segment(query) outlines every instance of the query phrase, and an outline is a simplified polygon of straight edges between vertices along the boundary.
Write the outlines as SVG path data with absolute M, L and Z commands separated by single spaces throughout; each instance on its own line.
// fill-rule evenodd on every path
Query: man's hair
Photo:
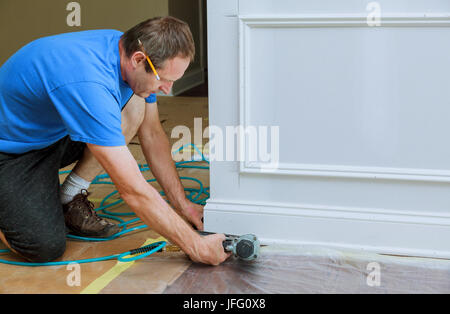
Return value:
M 188 58 L 193 61 L 195 53 L 195 46 L 192 34 L 187 23 L 176 18 L 168 16 L 166 17 L 158 17 L 152 18 L 140 23 L 124 33 L 121 38 L 126 55 L 130 57 L 137 51 L 141 51 L 138 40 L 142 42 L 145 50 L 155 67 L 161 69 L 166 60 L 179 56 L 184 58 Z M 152 71 L 148 63 L 145 62 L 147 73 Z

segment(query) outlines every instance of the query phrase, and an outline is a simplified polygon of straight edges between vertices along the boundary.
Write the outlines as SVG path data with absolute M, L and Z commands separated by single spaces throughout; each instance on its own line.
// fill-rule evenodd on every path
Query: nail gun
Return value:
M 260 243 L 258 239 L 255 235 L 251 234 L 246 234 L 241 236 L 225 234 L 226 238 L 223 242 L 223 247 L 226 252 L 233 252 L 234 256 L 238 258 L 246 261 L 250 261 L 254 260 L 258 257 L 260 248 Z M 216 234 L 214 232 L 196 231 L 201 235 L 207 235 Z

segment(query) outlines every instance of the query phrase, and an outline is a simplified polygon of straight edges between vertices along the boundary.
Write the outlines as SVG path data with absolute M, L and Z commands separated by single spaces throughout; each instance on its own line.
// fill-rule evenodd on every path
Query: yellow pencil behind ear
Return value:
M 155 68 L 148 55 L 145 51 L 145 48 L 139 38 L 138 41 L 138 42 L 142 51 L 146 57 L 147 60 L 158 81 L 160 80 L 160 78 Z

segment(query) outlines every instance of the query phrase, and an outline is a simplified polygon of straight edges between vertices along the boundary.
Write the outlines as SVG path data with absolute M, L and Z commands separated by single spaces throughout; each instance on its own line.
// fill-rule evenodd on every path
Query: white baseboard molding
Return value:
M 241 202 L 233 202 L 222 200 L 210 199 L 205 207 L 205 230 L 231 234 L 241 234 L 252 233 L 257 235 L 264 244 L 313 245 L 325 247 L 358 250 L 383 254 L 438 258 L 450 259 L 450 215 L 371 209 L 343 208 L 333 208 L 322 206 L 291 206 L 283 204 L 252 204 Z

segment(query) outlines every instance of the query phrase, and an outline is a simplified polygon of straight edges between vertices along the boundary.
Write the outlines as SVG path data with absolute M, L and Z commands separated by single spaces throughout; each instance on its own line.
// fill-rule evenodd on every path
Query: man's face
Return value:
M 127 81 L 130 86 L 136 95 L 145 98 L 149 97 L 153 93 L 157 93 L 161 91 L 165 94 L 169 94 L 174 82 L 182 77 L 190 63 L 190 59 L 188 58 L 176 57 L 165 61 L 161 69 L 156 69 L 160 78 L 159 82 L 153 72 L 146 72 L 145 68 L 145 64 L 147 61 L 144 55 L 139 53 L 132 56 L 133 73 L 127 77 Z

